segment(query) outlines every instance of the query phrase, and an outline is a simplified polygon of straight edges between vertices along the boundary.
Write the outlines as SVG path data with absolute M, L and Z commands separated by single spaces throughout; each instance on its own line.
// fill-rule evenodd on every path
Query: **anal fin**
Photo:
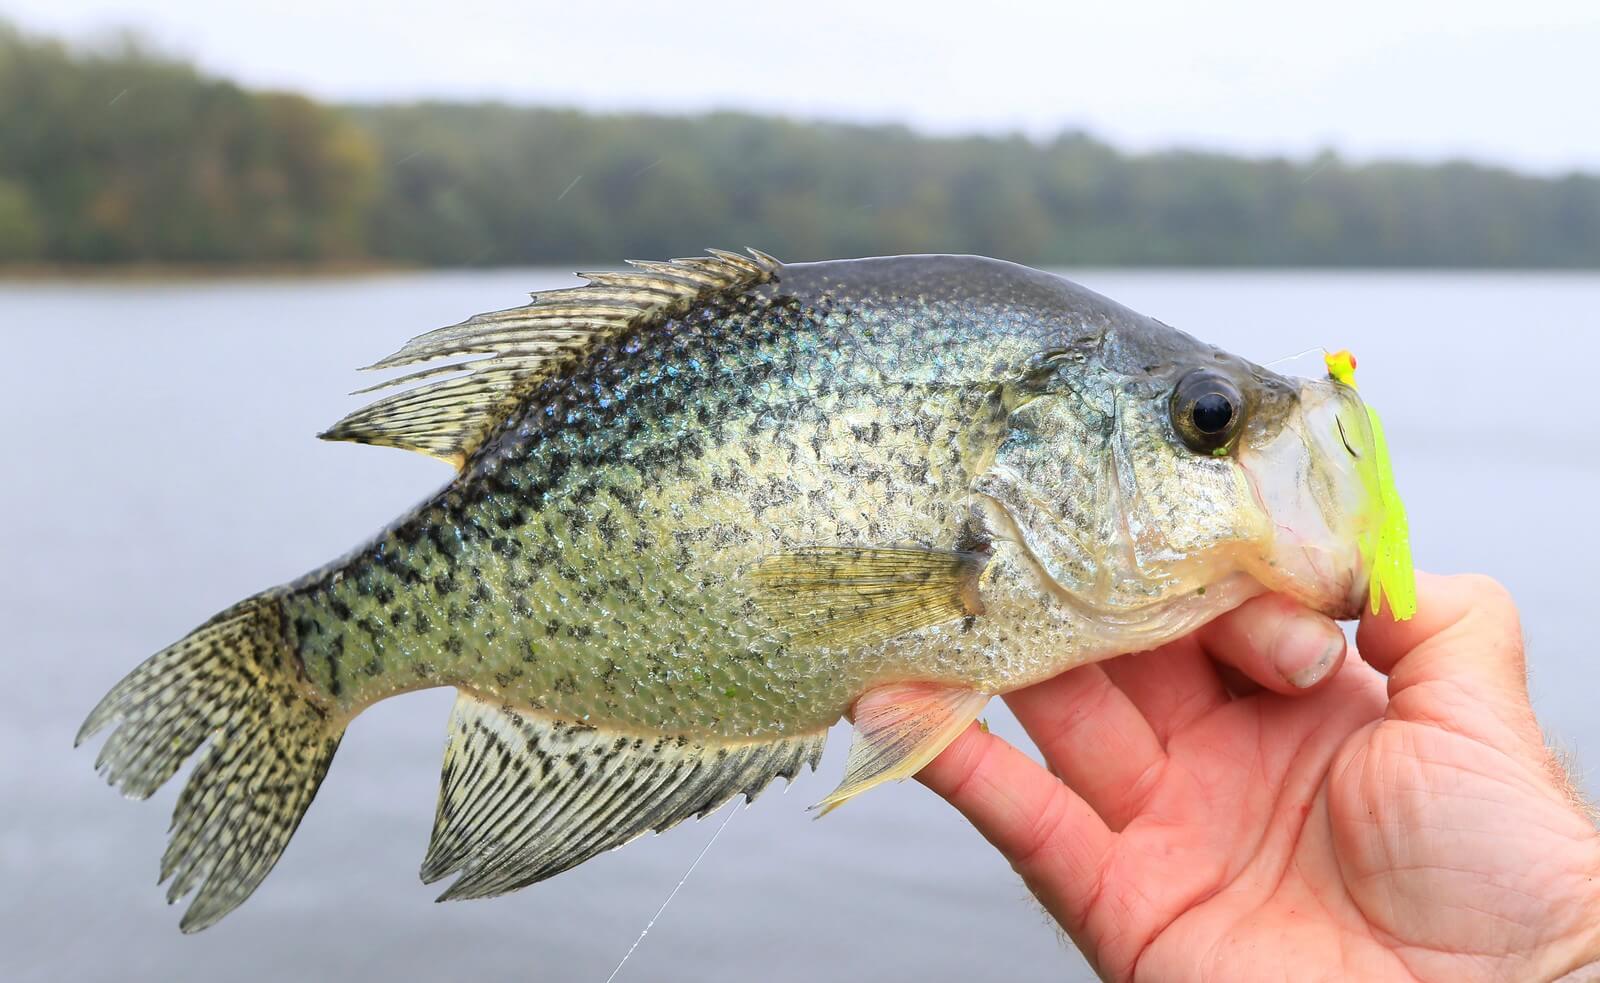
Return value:
M 915 682 L 887 685 L 870 690 L 857 701 L 854 708 L 855 735 L 848 757 L 845 776 L 837 788 L 813 807 L 821 816 L 854 796 L 885 781 L 899 780 L 912 776 L 948 746 L 981 712 L 991 695 L 962 687 L 933 683 Z
M 779 775 L 792 780 L 806 763 L 816 768 L 827 731 L 763 741 L 728 742 L 636 734 L 553 719 L 461 691 L 452 713 L 434 829 L 420 876 L 427 883 L 461 873 L 439 900 L 487 897 L 509 892 L 557 874 L 650 831 L 660 832 L 692 816 L 703 816 L 742 792 L 750 801 Z

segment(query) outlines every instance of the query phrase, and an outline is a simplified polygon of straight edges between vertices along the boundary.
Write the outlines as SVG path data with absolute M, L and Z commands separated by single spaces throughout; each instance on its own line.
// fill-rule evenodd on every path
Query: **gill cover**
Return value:
M 1229 456 L 1178 445 L 1170 421 L 1173 384 L 1164 379 L 1133 382 L 1118 377 L 1103 385 L 1044 392 L 1012 413 L 990 467 L 974 482 L 974 490 L 999 506 L 1007 519 L 1001 538 L 1018 541 L 1064 599 L 1092 610 L 1096 619 L 1151 616 L 1153 606 L 1220 581 L 1238 567 L 1232 555 L 1234 544 L 1261 541 L 1271 533 L 1266 519 L 1255 507 L 1249 482 Z M 1222 446 L 1225 451 L 1235 433 L 1230 429 Z

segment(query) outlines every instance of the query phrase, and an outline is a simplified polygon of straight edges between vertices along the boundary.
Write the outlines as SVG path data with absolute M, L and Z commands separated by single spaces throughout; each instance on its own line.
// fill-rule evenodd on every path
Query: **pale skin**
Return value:
M 976 725 L 922 771 L 918 778 L 953 804 L 1001 852 L 1101 975 L 1108 980 L 1325 980 L 1546 981 L 1600 959 L 1600 835 L 1545 744 L 1530 706 L 1518 615 L 1505 591 L 1487 578 L 1418 576 L 1419 614 L 1408 623 L 1367 615 L 1348 654 L 1335 624 L 1280 597 L 1259 597 L 1198 633 L 1159 650 L 1081 668 L 1006 697 L 1050 770 Z M 1302 689 L 1287 681 L 1328 651 L 1339 650 L 1321 679 Z

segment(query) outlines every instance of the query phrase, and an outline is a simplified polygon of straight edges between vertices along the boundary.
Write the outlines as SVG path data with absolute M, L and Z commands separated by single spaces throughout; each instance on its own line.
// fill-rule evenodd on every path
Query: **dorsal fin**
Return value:
M 416 336 L 400 350 L 366 368 L 375 370 L 451 360 L 357 391 L 367 392 L 431 380 L 382 398 L 346 416 L 319 437 L 411 449 L 449 462 L 458 467 L 517 407 L 533 386 L 583 356 L 592 346 L 631 328 L 680 314 L 713 294 L 742 289 L 776 279 L 782 264 L 753 248 L 748 256 L 714 249 L 705 257 L 675 259 L 667 262 L 632 261 L 635 271 L 580 273 L 587 285 L 534 293 L 526 306 L 478 315 L 458 324 Z M 465 361 L 464 356 L 486 356 Z

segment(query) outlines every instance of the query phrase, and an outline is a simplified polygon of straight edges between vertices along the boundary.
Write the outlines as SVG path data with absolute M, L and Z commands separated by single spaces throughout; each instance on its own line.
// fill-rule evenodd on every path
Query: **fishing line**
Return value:
M 1322 355 L 1326 353 L 1326 348 L 1319 346 L 1314 346 L 1297 353 L 1285 356 L 1266 363 L 1262 367 L 1271 368 L 1281 364 L 1298 360 L 1312 354 Z
M 611 973 L 606 979 L 605 983 L 613 983 L 625 964 L 678 893 L 720 836 L 735 814 L 741 810 L 734 804 L 728 811 L 727 815 L 666 898 Z

